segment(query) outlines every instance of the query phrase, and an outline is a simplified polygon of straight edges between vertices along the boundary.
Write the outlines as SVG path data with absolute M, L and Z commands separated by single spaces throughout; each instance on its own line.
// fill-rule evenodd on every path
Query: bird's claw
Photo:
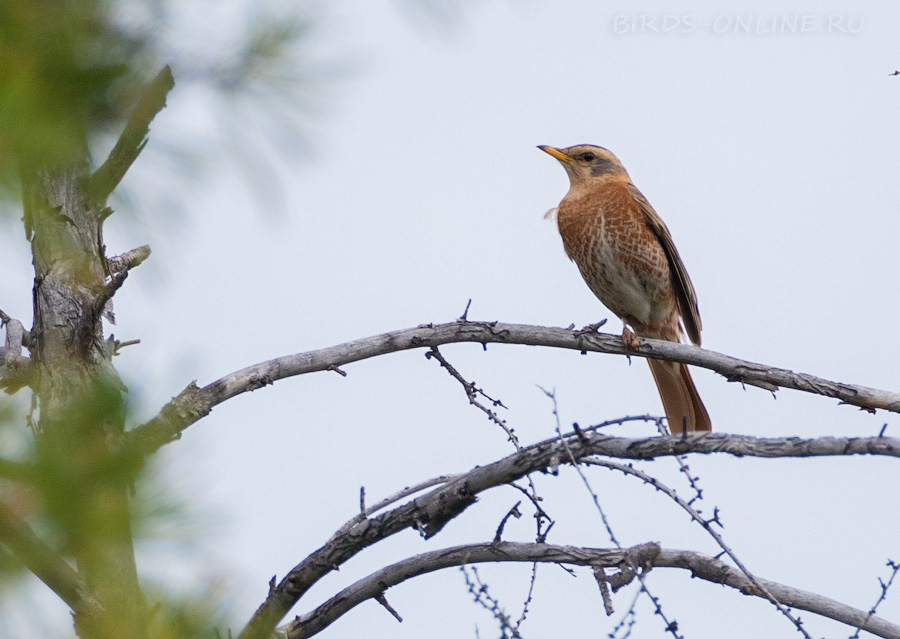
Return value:
M 636 336 L 632 330 L 626 326 L 623 327 L 622 339 L 623 343 L 626 353 L 639 347 L 639 342 Z

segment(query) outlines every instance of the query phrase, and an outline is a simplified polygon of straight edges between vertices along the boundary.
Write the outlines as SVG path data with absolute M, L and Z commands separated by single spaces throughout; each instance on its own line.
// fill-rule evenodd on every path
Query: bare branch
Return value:
M 610 616 L 614 614 L 614 609 L 609 587 L 609 579 L 602 565 L 595 565 L 593 568 L 595 579 L 600 589 L 602 599 L 606 615 Z
M 97 617 L 104 611 L 102 606 L 76 571 L 67 563 L 45 542 L 39 538 L 28 524 L 6 506 L 0 503 L 0 542 L 4 546 L 36 576 L 42 581 L 68 605 L 76 615 L 76 625 Z M 80 615 L 89 619 L 79 619 Z
M 323 349 L 281 357 L 254 365 L 230 374 L 201 389 L 191 385 L 175 399 L 179 406 L 167 405 L 157 417 L 132 431 L 128 437 L 130 443 L 146 455 L 178 437 L 183 430 L 207 414 L 215 406 L 237 395 L 258 389 L 281 379 L 312 372 L 331 370 L 337 366 L 386 354 L 416 348 L 431 348 L 450 343 L 497 343 L 542 346 L 610 354 L 639 356 L 681 362 L 710 369 L 733 381 L 767 388 L 784 387 L 838 399 L 843 403 L 873 410 L 880 409 L 900 413 L 900 394 L 866 387 L 842 383 L 742 360 L 689 345 L 641 338 L 639 345 L 626 353 L 620 336 L 574 330 L 492 322 L 459 321 L 440 325 L 425 325 L 353 341 Z
M 174 86 L 174 78 L 167 64 L 146 87 L 130 118 L 112 151 L 101 167 L 90 177 L 88 191 L 95 201 L 104 203 L 123 178 L 146 144 L 150 123 L 166 105 L 165 101 L 168 93 Z
M 129 270 L 139 265 L 148 258 L 151 253 L 150 245 L 143 245 L 119 255 L 106 259 L 108 271 L 113 275 Z
M 473 602 L 481 606 L 484 610 L 492 615 L 499 625 L 501 633 L 501 639 L 506 639 L 508 630 L 512 639 L 521 639 L 517 626 L 513 627 L 511 620 L 498 599 L 490 593 L 488 584 L 483 582 L 476 566 L 470 566 L 471 577 L 466 565 L 460 566 L 468 591 L 473 596 Z
M 8 351 L 4 348 L 0 348 L 0 389 L 3 389 L 6 394 L 11 395 L 32 383 L 34 375 L 34 369 L 32 359 Z
M 591 446 L 601 448 L 597 454 L 609 457 L 632 459 L 652 459 L 664 456 L 675 456 L 692 453 L 702 454 L 725 453 L 738 457 L 785 458 L 854 455 L 875 455 L 900 457 L 900 438 L 882 437 L 842 438 L 826 437 L 805 439 L 796 437 L 776 438 L 763 438 L 723 433 L 706 433 L 690 435 L 642 438 L 629 438 L 605 436 L 592 432 Z M 602 443 L 595 441 L 595 437 L 602 437 Z
M 491 422 L 499 426 L 505 433 L 509 442 L 519 451 L 523 450 L 521 444 L 512 427 L 507 425 L 506 420 L 500 419 L 497 413 L 476 399 L 480 396 L 487 400 L 495 408 L 507 408 L 501 401 L 491 397 L 482 389 L 478 388 L 475 382 L 467 382 L 456 368 L 449 363 L 436 346 L 432 348 L 425 354 L 428 359 L 436 359 L 447 372 L 462 385 L 466 394 L 470 405 L 474 406 L 484 413 Z M 547 532 L 542 528 L 545 522 L 544 511 L 538 504 L 541 500 L 534 483 L 529 476 L 527 480 L 529 485 L 528 496 L 537 509 L 535 519 L 537 541 L 544 541 Z M 500 525 L 497 540 L 502 532 L 503 524 Z
M 739 570 L 714 557 L 691 551 L 662 549 L 656 544 L 647 544 L 627 549 L 597 549 L 543 544 L 502 542 L 498 544 L 480 544 L 455 547 L 422 554 L 381 569 L 345 589 L 310 613 L 298 616 L 286 629 L 289 639 L 300 639 L 315 635 L 361 602 L 378 597 L 385 589 L 421 575 L 449 567 L 486 562 L 545 562 L 583 566 L 616 568 L 623 564 L 649 565 L 658 568 L 676 568 L 690 570 L 694 577 L 733 588 L 746 595 L 764 597 L 763 593 Z M 900 626 L 823 596 L 759 578 L 759 584 L 788 606 L 823 616 L 889 639 L 900 639 Z
M 627 611 L 613 628 L 609 635 L 609 639 L 617 639 L 620 631 L 626 639 L 630 636 L 636 622 L 636 606 L 641 594 L 641 590 L 638 590 L 632 600 Z
M 553 406 L 553 412 L 558 439 L 565 451 L 569 460 L 575 469 L 587 491 L 609 535 L 610 539 L 618 549 L 623 549 L 613 531 L 610 522 L 603 509 L 598 496 L 591 486 L 589 481 L 582 471 L 579 461 L 575 459 L 571 449 L 561 431 L 557 401 L 555 394 L 544 390 L 545 394 L 551 399 Z M 646 595 L 653 605 L 656 614 L 663 621 L 666 632 L 671 634 L 675 639 L 684 639 L 678 632 L 678 625 L 676 621 L 670 621 L 663 609 L 660 600 L 650 590 L 644 577 L 643 572 L 634 570 L 635 566 L 629 566 L 629 580 L 636 576 L 640 583 L 640 591 Z M 575 435 L 583 444 L 586 439 L 584 432 L 575 424 Z M 597 330 L 587 326 L 583 331 L 590 330 Z M 624 566 L 621 571 L 625 572 Z
M 529 611 L 529 607 L 533 598 L 537 575 L 537 568 L 538 564 L 536 562 L 532 564 L 532 569 L 529 584 L 529 588 L 524 602 L 522 611 L 515 625 L 514 631 L 518 636 L 520 628 L 526 619 Z M 542 539 L 537 543 L 543 543 Z
M 457 479 L 461 475 L 451 475 L 447 476 L 441 476 L 424 481 L 411 487 L 407 487 L 386 498 L 372 506 L 367 508 L 345 523 L 329 540 L 329 543 L 346 532 L 369 516 L 403 499 L 433 486 L 446 484 Z
M 520 443 L 512 428 L 507 425 L 506 420 L 500 419 L 496 412 L 487 407 L 477 400 L 478 396 L 483 397 L 496 408 L 507 408 L 502 402 L 491 397 L 482 389 L 478 388 L 475 383 L 466 381 L 456 368 L 449 363 L 436 346 L 432 348 L 425 354 L 427 358 L 434 359 L 455 379 L 462 385 L 470 405 L 474 406 L 484 413 L 488 419 L 500 427 L 507 435 L 509 441 L 519 450 L 521 449 Z
M 512 517 L 521 518 L 521 513 L 518 508 L 521 504 L 521 501 L 517 501 L 501 520 L 495 533 L 493 541 L 498 542 L 502 541 L 503 532 L 507 522 Z
M 886 582 L 880 578 L 878 579 L 881 591 L 880 595 L 873 606 L 868 612 L 867 619 L 874 615 L 881 603 L 885 601 L 889 590 L 893 583 L 900 569 L 900 564 L 888 559 L 886 566 L 891 569 L 891 574 Z M 855 633 L 848 639 L 858 639 L 860 630 L 863 628 L 858 626 Z
M 398 622 L 402 623 L 403 619 L 392 606 L 388 603 L 386 598 L 382 592 L 374 597 L 376 601 L 384 607 Z
M 19 320 L 12 318 L 0 310 L 0 327 L 5 327 L 6 334 L 4 346 L 0 348 L 0 389 L 4 389 L 7 394 L 11 394 L 30 384 L 32 375 L 32 363 L 31 359 L 22 355 L 23 346 L 30 346 L 30 334 Z
M 30 348 L 31 338 L 30 332 L 25 329 L 21 321 L 9 316 L 0 309 L 0 328 L 6 328 L 5 347 L 8 351 L 21 356 L 22 347 L 25 346 Z
M 712 518 L 707 520 L 686 501 L 679 496 L 675 491 L 657 479 L 633 467 L 588 456 L 582 463 L 600 466 L 639 478 L 646 483 L 666 495 L 687 512 L 689 516 L 710 534 L 725 554 L 730 558 L 749 581 L 767 599 L 791 622 L 804 637 L 811 639 L 799 620 L 754 576 L 720 535 L 713 527 L 714 523 L 721 525 L 718 516 L 718 509 L 715 510 Z
M 131 269 L 141 264 L 150 255 L 151 251 L 149 245 L 144 245 L 117 256 L 105 260 L 105 266 L 109 279 L 102 291 L 98 294 L 94 302 L 96 312 L 102 312 L 109 322 L 115 325 L 115 317 L 112 311 L 112 298 L 121 287 L 128 276 Z
M 418 530 L 427 537 L 434 536 L 451 520 L 477 499 L 477 494 L 494 487 L 509 484 L 533 472 L 546 472 L 554 466 L 579 462 L 589 455 L 646 458 L 695 452 L 720 452 L 724 440 L 734 436 L 707 433 L 640 440 L 610 437 L 588 430 L 535 444 L 496 462 L 478 467 L 429 492 L 378 516 L 351 523 L 291 570 L 269 594 L 240 635 L 242 639 L 267 636 L 280 620 L 318 580 L 366 548 L 407 528 Z M 763 439 L 743 438 L 742 456 L 791 456 L 873 454 L 900 456 L 900 439 L 874 438 L 835 440 L 831 438 L 804 440 L 795 438 Z M 844 442 L 836 447 L 828 442 Z M 636 444 L 633 451 L 628 443 Z

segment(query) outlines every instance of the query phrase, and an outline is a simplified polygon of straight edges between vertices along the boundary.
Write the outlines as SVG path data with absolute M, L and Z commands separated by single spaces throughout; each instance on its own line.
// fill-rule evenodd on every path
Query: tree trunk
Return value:
M 80 636 L 143 636 L 144 606 L 137 578 L 128 503 L 131 464 L 117 456 L 114 450 L 124 428 L 122 395 L 125 390 L 111 361 L 115 346 L 103 338 L 102 316 L 113 291 L 102 238 L 102 225 L 107 209 L 92 205 L 87 193 L 88 166 L 86 162 L 53 170 L 39 169 L 24 176 L 25 223 L 32 245 L 34 271 L 32 349 L 34 364 L 33 385 L 39 416 L 34 426 L 39 455 L 47 474 L 50 515 L 65 523 L 64 551 L 76 559 L 79 572 L 107 610 L 102 620 L 75 619 Z

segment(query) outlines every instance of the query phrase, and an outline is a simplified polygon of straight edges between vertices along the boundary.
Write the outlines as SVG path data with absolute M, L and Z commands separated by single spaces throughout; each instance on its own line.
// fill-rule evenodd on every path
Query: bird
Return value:
M 566 255 L 575 262 L 589 288 L 600 301 L 623 322 L 623 341 L 627 349 L 637 346 L 636 336 L 679 342 L 685 333 L 691 342 L 700 347 L 702 327 L 695 290 L 666 225 L 632 181 L 620 160 L 606 148 L 582 144 L 563 148 L 541 145 L 537 147 L 561 162 L 569 178 L 571 187 L 557 208 L 556 219 Z M 686 432 L 711 431 L 711 421 L 686 364 L 647 358 L 648 363 L 661 399 L 671 433 L 680 435 Z

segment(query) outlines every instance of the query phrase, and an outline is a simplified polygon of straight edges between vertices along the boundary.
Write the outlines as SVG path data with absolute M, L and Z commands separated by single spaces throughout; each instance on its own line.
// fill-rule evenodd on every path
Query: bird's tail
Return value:
M 682 434 L 686 428 L 687 432 L 700 431 L 711 431 L 711 422 L 707 411 L 700 398 L 691 376 L 688 367 L 684 364 L 659 360 L 647 359 L 661 398 L 671 434 Z

